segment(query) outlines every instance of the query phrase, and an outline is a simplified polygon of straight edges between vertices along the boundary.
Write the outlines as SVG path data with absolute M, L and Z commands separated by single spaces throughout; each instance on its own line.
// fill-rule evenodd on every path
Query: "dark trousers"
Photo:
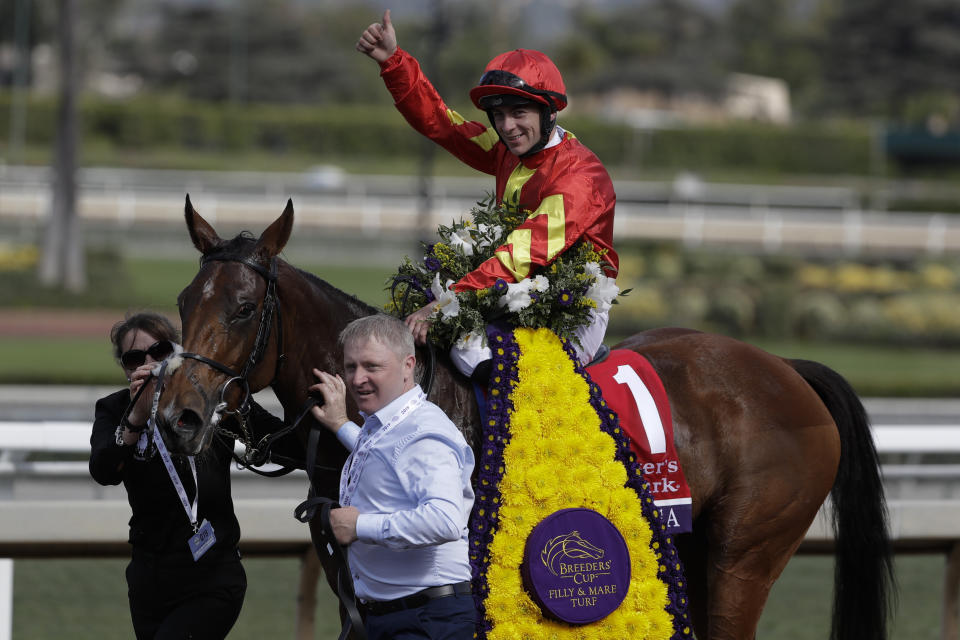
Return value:
M 421 607 L 402 610 L 382 615 L 367 615 L 365 626 L 369 640 L 473 640 L 476 618 L 476 611 L 472 594 L 448 596 L 431 600 Z
M 225 553 L 223 558 L 204 559 L 197 564 L 188 556 L 156 556 L 149 554 L 139 554 L 135 551 L 134 556 L 126 570 L 130 608 L 134 629 L 138 640 L 220 640 L 225 638 L 239 616 L 246 590 L 246 575 L 236 551 Z

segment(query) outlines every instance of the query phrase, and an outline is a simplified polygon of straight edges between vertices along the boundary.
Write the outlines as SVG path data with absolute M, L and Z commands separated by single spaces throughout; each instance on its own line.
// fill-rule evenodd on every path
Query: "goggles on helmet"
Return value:
M 557 110 L 557 98 L 565 102 L 566 97 L 562 94 L 547 90 L 539 89 L 530 86 L 520 77 L 508 71 L 498 69 L 494 69 L 485 72 L 481 77 L 477 86 L 498 86 L 507 87 L 525 92 L 533 96 L 541 98 L 546 104 L 554 110 Z M 485 98 L 490 98 L 495 96 L 486 96 L 479 100 L 482 108 Z

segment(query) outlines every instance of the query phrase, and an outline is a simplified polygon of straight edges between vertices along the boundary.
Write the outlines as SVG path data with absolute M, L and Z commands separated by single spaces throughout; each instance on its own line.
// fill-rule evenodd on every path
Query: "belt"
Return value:
M 370 615 L 383 615 L 401 610 L 417 608 L 425 605 L 431 600 L 456 595 L 471 595 L 471 584 L 468 580 L 460 583 L 431 587 L 405 597 L 386 601 L 369 601 L 363 604 L 365 611 Z

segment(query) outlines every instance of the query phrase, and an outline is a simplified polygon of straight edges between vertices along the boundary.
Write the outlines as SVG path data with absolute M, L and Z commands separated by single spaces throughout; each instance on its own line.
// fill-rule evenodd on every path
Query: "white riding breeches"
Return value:
M 609 319 L 609 311 L 599 312 L 593 310 L 590 314 L 590 321 L 573 332 L 579 343 L 573 340 L 572 345 L 581 364 L 586 365 L 591 361 L 603 342 Z M 466 340 L 458 340 L 451 349 L 450 354 L 452 361 L 460 372 L 469 377 L 480 363 L 493 358 L 485 337 L 472 336 Z

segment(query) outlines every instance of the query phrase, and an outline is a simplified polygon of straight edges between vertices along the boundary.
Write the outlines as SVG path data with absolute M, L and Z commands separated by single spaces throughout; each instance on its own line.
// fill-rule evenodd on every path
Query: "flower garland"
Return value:
M 518 329 L 513 335 L 490 328 L 488 335 L 495 359 L 478 472 L 476 499 L 470 527 L 470 547 L 476 600 L 483 622 L 477 637 L 495 640 L 582 638 L 586 640 L 615 638 L 679 640 L 692 637 L 686 610 L 683 573 L 672 539 L 665 533 L 649 491 L 615 415 L 601 398 L 599 389 L 580 366 L 570 344 L 546 330 Z M 580 506 L 599 512 L 617 527 L 627 542 L 631 560 L 631 575 L 628 596 L 614 612 L 592 624 L 574 627 L 545 617 L 522 586 L 520 567 L 526 540 L 536 524 L 557 510 Z
M 628 291 L 620 292 L 613 279 L 604 275 L 605 250 L 598 250 L 588 241 L 578 242 L 530 277 L 515 283 L 500 278 L 490 288 L 455 292 L 454 284 L 492 258 L 507 243 L 509 234 L 527 219 L 525 213 L 507 207 L 495 205 L 490 198 L 471 210 L 472 220 L 462 220 L 438 229 L 439 240 L 433 244 L 424 244 L 424 258 L 416 263 L 407 257 L 388 282 L 392 300 L 387 306 L 389 312 L 402 317 L 436 300 L 429 334 L 432 341 L 445 350 L 456 342 L 485 341 L 485 326 L 506 318 L 513 326 L 549 329 L 565 340 L 573 340 L 575 330 L 589 323 L 590 312 L 594 309 L 605 311 Z

